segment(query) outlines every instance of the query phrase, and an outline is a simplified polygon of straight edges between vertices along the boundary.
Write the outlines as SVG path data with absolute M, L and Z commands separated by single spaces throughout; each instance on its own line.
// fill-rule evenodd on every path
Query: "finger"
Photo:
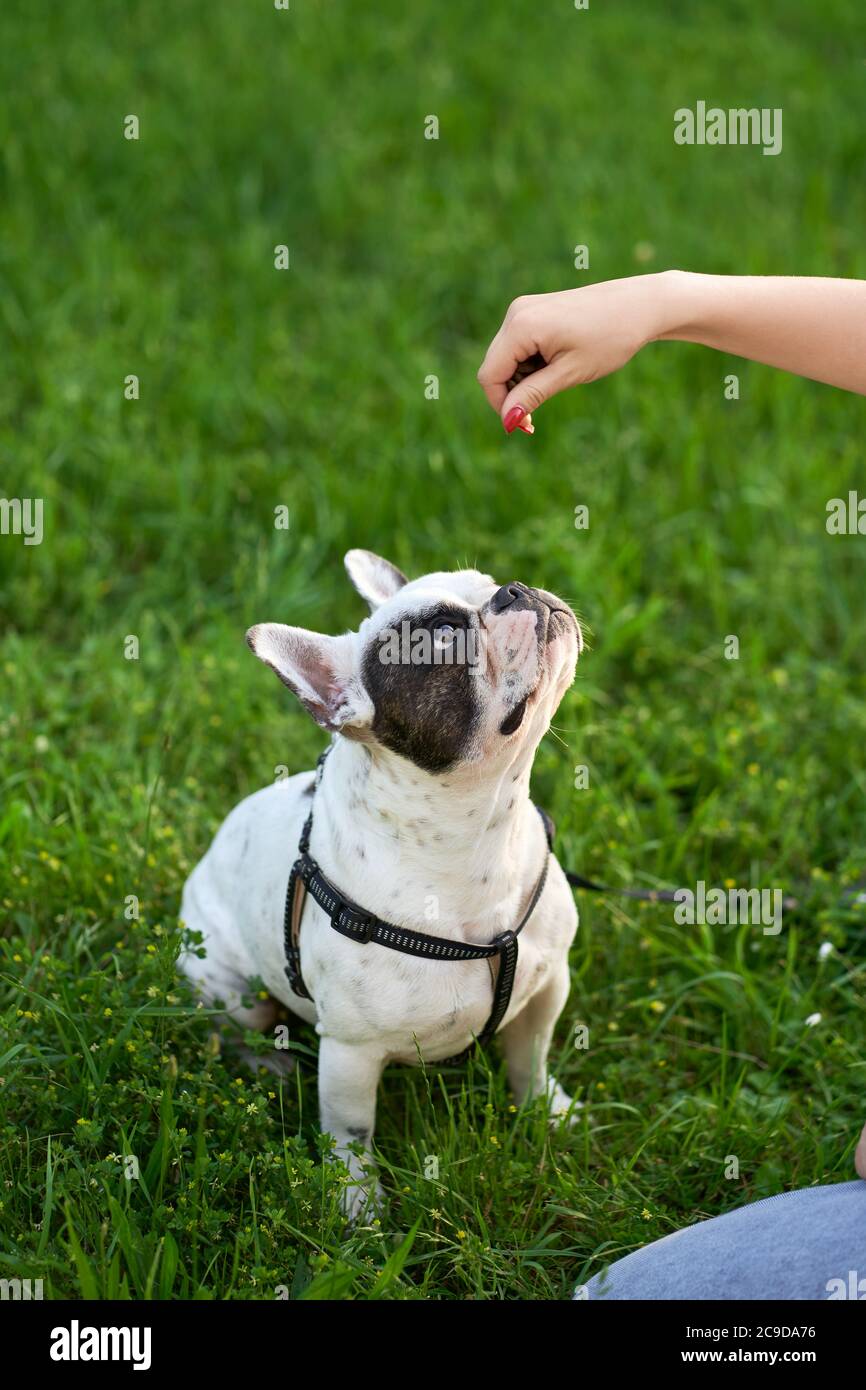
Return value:
M 491 406 L 499 412 L 508 389 L 508 383 L 514 375 L 519 363 L 532 355 L 536 350 L 536 345 L 516 332 L 514 323 L 506 320 L 492 341 L 477 374 L 477 378 Z
M 519 407 L 525 414 L 520 420 L 520 424 L 532 412 L 569 384 L 564 364 L 560 361 L 553 361 L 540 370 L 525 377 L 509 390 L 500 406 L 500 414 L 504 425 L 506 420 L 517 422 L 519 417 L 514 413 Z M 516 426 L 511 422 L 511 430 Z
M 507 394 L 507 388 L 505 384 L 499 383 L 489 385 L 482 381 L 478 378 L 488 402 L 494 411 L 499 413 L 502 404 Z

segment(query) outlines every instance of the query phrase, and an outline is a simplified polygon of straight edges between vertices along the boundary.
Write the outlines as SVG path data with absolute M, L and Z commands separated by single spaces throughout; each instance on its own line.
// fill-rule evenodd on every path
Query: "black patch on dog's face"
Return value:
M 363 659 L 362 677 L 375 709 L 372 731 L 382 745 L 407 758 L 420 768 L 431 773 L 442 773 L 457 764 L 468 751 L 480 717 L 477 692 L 478 679 L 468 661 L 432 663 L 386 663 L 381 660 L 382 642 L 380 634 L 369 643 Z M 413 634 L 419 629 L 446 622 L 469 629 L 473 624 L 473 616 L 468 610 L 443 606 L 428 614 L 407 614 L 393 625 L 399 633 L 403 622 L 409 623 Z

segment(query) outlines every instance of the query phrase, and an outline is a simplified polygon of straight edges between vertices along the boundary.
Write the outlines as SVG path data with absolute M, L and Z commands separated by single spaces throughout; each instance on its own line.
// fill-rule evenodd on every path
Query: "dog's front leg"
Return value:
M 335 1155 L 345 1163 L 351 1179 L 343 1198 L 343 1208 L 349 1218 L 354 1221 L 361 1216 L 369 1204 L 375 1204 L 380 1192 L 379 1185 L 369 1171 L 372 1165 L 370 1149 L 375 1122 L 377 1088 L 384 1066 L 384 1057 L 378 1049 L 345 1043 L 324 1035 L 320 1043 L 318 1070 L 321 1129 L 336 1139 Z M 349 1150 L 348 1144 L 362 1145 L 365 1151 L 363 1158 Z
M 564 1006 L 570 987 L 568 964 L 566 959 L 545 987 L 532 996 L 520 1014 L 500 1031 L 507 1063 L 509 1082 L 519 1104 L 536 1096 L 546 1094 L 552 1121 L 570 1114 L 572 1124 L 577 1105 L 548 1071 L 548 1056 L 555 1024 Z

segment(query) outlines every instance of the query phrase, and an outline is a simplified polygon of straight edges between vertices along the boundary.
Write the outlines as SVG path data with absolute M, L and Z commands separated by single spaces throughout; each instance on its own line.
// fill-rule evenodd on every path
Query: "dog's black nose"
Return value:
M 512 582 L 500 587 L 490 600 L 490 609 L 495 614 L 502 612 L 510 606 L 523 595 L 523 589 L 518 582 Z

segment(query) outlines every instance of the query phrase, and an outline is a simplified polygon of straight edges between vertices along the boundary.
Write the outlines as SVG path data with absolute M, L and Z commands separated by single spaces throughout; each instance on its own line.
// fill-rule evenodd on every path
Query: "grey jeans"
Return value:
M 866 1181 L 856 1181 L 804 1189 L 773 1196 L 677 1231 L 618 1260 L 575 1291 L 574 1299 L 649 1300 L 807 1300 L 866 1299 Z

